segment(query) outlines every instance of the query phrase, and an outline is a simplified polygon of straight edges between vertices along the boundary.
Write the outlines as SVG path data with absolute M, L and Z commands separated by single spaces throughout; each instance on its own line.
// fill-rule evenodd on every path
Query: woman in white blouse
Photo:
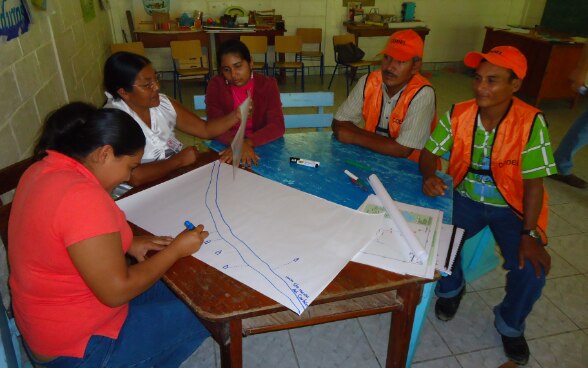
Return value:
M 104 69 L 104 86 L 106 91 L 107 101 L 105 107 L 117 108 L 130 114 L 140 126 L 146 138 L 146 145 L 140 166 L 134 169 L 128 182 L 132 187 L 161 178 L 174 170 L 195 163 L 199 154 L 197 148 L 192 146 L 184 148 L 179 140 L 175 137 L 174 130 L 176 128 L 185 133 L 204 139 L 211 139 L 225 132 L 241 120 L 239 109 L 234 110 L 226 116 L 209 121 L 203 120 L 176 101 L 161 93 L 157 74 L 149 59 L 137 54 L 125 52 L 117 52 L 107 59 Z

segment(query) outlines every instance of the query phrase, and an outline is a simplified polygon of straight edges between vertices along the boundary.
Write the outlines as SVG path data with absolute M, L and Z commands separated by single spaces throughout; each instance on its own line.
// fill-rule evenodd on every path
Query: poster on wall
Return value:
M 93 0 L 80 0 L 80 2 L 82 10 L 83 18 L 85 22 L 89 22 L 90 21 L 96 17 L 96 14 Z
M 0 0 L 1 5 L 0 10 L 0 42 L 13 39 L 28 31 L 30 20 L 30 15 L 27 11 L 26 7 L 22 0 Z
M 47 0 L 31 0 L 31 3 L 36 7 L 43 10 L 47 10 Z

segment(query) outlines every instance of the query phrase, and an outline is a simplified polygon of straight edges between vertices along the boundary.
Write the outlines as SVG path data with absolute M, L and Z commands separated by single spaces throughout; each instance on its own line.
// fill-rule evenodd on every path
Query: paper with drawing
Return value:
M 273 299 L 299 314 L 315 299 L 357 252 L 372 240 L 383 222 L 383 216 L 364 213 L 341 206 L 242 170 L 238 170 L 236 179 L 232 181 L 231 166 L 215 162 L 116 202 L 130 221 L 155 234 L 175 235 L 183 230 L 183 221 L 188 220 L 195 224 L 203 224 L 210 234 L 202 248 L 193 256 Z
M 443 215 L 442 211 L 425 208 L 398 202 L 394 202 L 402 214 L 408 225 L 427 254 L 426 262 L 422 262 L 403 237 L 398 227 L 386 211 L 378 197 L 371 194 L 362 205 L 359 210 L 369 213 L 386 213 L 383 226 L 378 232 L 378 236 L 370 244 L 354 257 L 353 261 L 370 265 L 400 274 L 408 274 L 426 278 L 433 278 L 434 274 Z

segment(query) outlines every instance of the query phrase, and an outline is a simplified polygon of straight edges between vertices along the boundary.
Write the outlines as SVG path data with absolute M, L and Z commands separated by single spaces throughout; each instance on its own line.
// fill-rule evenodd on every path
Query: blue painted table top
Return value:
M 255 148 L 256 153 L 260 156 L 259 165 L 253 167 L 253 171 L 267 178 L 356 210 L 373 190 L 365 192 L 348 178 L 344 171 L 348 170 L 366 182 L 369 175 L 376 174 L 394 200 L 419 206 L 442 210 L 444 214 L 444 223 L 451 223 L 452 213 L 452 190 L 448 191 L 445 196 L 431 198 L 422 194 L 422 179 L 416 163 L 409 160 L 382 155 L 355 145 L 343 144 L 334 138 L 331 132 L 311 132 L 307 133 L 290 133 L 275 141 Z M 320 162 L 320 166 L 316 168 L 303 166 L 290 162 L 290 156 Z M 208 146 L 213 150 L 220 151 L 227 147 L 213 140 Z M 444 174 L 439 174 L 451 188 L 451 177 Z

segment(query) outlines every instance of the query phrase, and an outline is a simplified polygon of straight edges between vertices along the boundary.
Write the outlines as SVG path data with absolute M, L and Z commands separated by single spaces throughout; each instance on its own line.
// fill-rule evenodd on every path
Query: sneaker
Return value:
M 584 180 L 573 174 L 565 175 L 557 174 L 555 174 L 550 176 L 550 178 L 563 182 L 569 185 L 574 187 L 583 189 L 588 187 L 588 182 Z
M 505 336 L 501 334 L 504 351 L 507 357 L 514 362 L 519 365 L 526 365 L 529 359 L 530 354 L 528 345 L 524 336 L 524 335 L 517 337 L 511 337 Z
M 446 321 L 453 319 L 458 309 L 460 302 L 462 298 L 465 293 L 465 285 L 460 292 L 460 293 L 453 297 L 445 298 L 439 297 L 436 302 L 435 307 L 435 312 L 436 316 L 439 320 Z

